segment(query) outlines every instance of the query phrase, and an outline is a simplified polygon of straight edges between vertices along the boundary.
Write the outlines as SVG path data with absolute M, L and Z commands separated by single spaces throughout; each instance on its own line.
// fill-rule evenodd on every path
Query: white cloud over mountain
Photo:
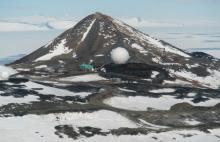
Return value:
M 61 19 L 49 17 L 41 16 L 30 16 L 28 17 L 12 18 L 5 20 L 0 21 L 0 32 L 4 32 L 21 31 L 40 31 L 44 30 L 61 29 L 67 29 L 73 26 L 78 22 L 74 20 Z
M 0 32 L 22 31 L 41 31 L 45 30 L 62 29 L 62 30 L 67 29 L 75 25 L 78 21 L 78 19 L 62 18 L 57 18 L 42 16 L 30 16 L 26 17 L 12 18 L 4 20 L 0 20 Z M 210 26 L 208 27 L 215 26 L 219 26 L 220 24 L 218 21 L 210 21 L 206 20 L 194 21 L 183 21 L 163 20 L 147 20 L 139 18 L 134 17 L 132 18 L 117 18 L 119 19 L 130 25 L 134 27 L 180 27 L 187 26 L 185 27 L 192 26 L 201 26 L 205 27 Z

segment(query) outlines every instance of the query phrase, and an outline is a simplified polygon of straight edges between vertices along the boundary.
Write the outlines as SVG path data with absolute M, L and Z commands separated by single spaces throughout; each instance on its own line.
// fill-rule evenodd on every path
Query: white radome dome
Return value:
M 6 80 L 12 75 L 17 73 L 18 72 L 13 69 L 12 68 L 1 65 L 0 66 L 0 80 Z
M 115 64 L 124 64 L 128 61 L 130 57 L 128 51 L 124 48 L 120 47 L 116 47 L 118 48 L 112 49 L 111 54 L 111 58 Z

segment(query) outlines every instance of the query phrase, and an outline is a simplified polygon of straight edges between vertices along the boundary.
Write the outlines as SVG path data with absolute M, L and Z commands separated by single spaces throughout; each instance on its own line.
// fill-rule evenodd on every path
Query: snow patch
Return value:
M 135 43 L 134 43 L 130 46 L 135 49 L 136 49 L 141 53 L 148 53 L 148 51 L 147 51 L 141 46 Z
M 205 77 L 204 77 L 196 76 L 198 75 L 192 73 L 185 70 L 179 71 L 170 70 L 170 74 L 171 73 L 179 77 L 181 77 L 185 78 L 190 81 L 195 81 L 201 85 L 207 87 L 213 88 L 214 89 L 218 89 L 220 86 L 220 71 L 216 70 L 212 70 L 208 69 L 207 71 L 211 74 Z
M 81 39 L 81 42 L 83 42 L 87 36 L 92 27 L 96 20 L 95 18 L 90 24 L 87 29 L 86 31 L 83 35 Z
M 54 57 L 57 56 L 64 54 L 67 54 L 71 52 L 72 50 L 73 49 L 68 49 L 70 48 L 65 46 L 66 42 L 66 39 L 63 39 L 59 44 L 55 46 L 53 50 L 50 50 L 48 54 L 44 55 L 43 56 L 36 59 L 35 62 L 39 61 L 43 61 L 50 60 Z
M 41 65 L 39 66 L 34 67 L 37 69 L 47 68 L 47 65 Z
M 38 98 L 40 97 L 32 95 L 28 95 L 28 96 L 21 97 L 17 98 L 19 97 L 7 96 L 0 96 L 0 106 L 6 105 L 12 103 L 21 104 L 26 103 L 24 104 L 28 104 L 35 101 L 38 101 Z
M 128 89 L 122 88 L 117 88 L 121 91 L 133 93 L 137 92 L 136 91 Z
M 22 84 L 26 86 L 27 89 L 34 90 L 39 93 L 46 95 L 64 96 L 81 96 L 79 97 L 84 98 L 90 95 L 91 94 L 93 93 L 89 92 L 72 92 L 64 89 L 54 88 L 56 87 L 51 87 L 47 86 L 32 82 L 28 81 L 30 82 L 22 83 Z
M 107 79 L 100 76 L 96 73 L 97 74 L 91 74 L 81 75 L 68 77 L 60 78 L 59 80 L 63 81 L 78 82 L 87 82 L 96 81 L 107 80 Z
M 169 88 L 162 88 L 164 89 L 159 89 L 151 90 L 148 92 L 155 93 L 171 93 L 177 91 L 175 89 Z
M 105 55 L 103 54 L 99 54 L 95 55 L 95 57 L 101 57 Z
M 170 127 L 158 125 L 150 123 L 142 119 L 139 119 L 141 123 L 146 124 L 144 125 L 149 125 L 147 126 L 148 127 L 144 126 L 145 128 L 154 129 L 156 130 L 169 128 Z
M 159 73 L 158 71 L 152 71 L 151 78 L 155 78 Z
M 195 126 L 200 124 L 202 123 L 193 119 L 185 119 L 184 122 L 185 123 L 188 125 L 193 126 Z

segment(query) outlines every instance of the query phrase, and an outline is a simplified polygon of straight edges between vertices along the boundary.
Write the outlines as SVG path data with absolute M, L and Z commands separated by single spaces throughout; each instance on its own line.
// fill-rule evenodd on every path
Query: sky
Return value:
M 84 17 L 89 14 L 98 11 L 112 16 L 121 17 L 140 17 L 146 19 L 171 20 L 192 20 L 194 21 L 199 20 L 220 21 L 220 0 L 0 0 L 0 19 L 5 19 L 10 18 L 27 16 L 38 15 L 57 17 L 71 17 L 75 18 Z
M 182 49 L 189 49 L 193 48 L 195 49 L 204 48 L 206 52 L 208 52 L 220 58 L 220 0 L 0 0 L 0 58 L 12 55 L 21 54 L 27 54 L 40 47 L 57 36 L 65 30 L 86 16 L 96 12 L 100 12 L 121 20 L 138 29 L 146 33 L 154 36 L 160 39 L 162 39 Z M 56 30 L 49 30 L 42 25 L 48 23 Z M 216 49 L 209 52 L 207 49 Z

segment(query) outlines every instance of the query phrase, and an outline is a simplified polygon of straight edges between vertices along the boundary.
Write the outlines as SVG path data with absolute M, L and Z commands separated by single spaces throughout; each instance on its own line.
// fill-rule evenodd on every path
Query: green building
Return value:
M 87 64 L 81 64 L 80 67 L 81 70 L 91 71 L 95 70 L 94 69 L 93 65 Z

